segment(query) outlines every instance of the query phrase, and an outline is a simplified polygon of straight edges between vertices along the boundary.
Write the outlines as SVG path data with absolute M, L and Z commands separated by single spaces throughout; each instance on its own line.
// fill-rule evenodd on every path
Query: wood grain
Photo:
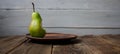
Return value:
M 21 44 L 26 40 L 26 38 L 22 36 L 12 36 L 8 37 L 0 39 L 0 54 L 6 54 L 10 52 L 10 51 L 14 49 Z
M 119 38 L 120 36 L 115 37 L 114 36 L 116 35 L 112 36 L 107 35 L 109 36 L 102 36 L 98 37 L 100 36 L 86 35 L 88 36 L 83 36 L 78 38 L 82 41 L 80 43 L 68 45 L 54 45 L 53 48 L 53 54 L 119 54 L 120 52 L 120 48 L 119 45 L 120 47 Z M 105 37 L 108 38 L 108 39 L 105 39 Z M 112 37 L 113 37 L 115 38 L 111 38 Z M 111 39 L 110 41 L 110 37 Z
M 32 41 L 34 40 L 26 39 L 23 35 L 21 36 L 11 36 L 4 38 L 5 37 L 0 38 L 0 54 L 120 54 L 120 35 L 113 35 L 110 34 L 106 35 L 90 35 L 80 36 L 76 39 L 74 39 L 70 41 L 66 41 L 57 43 L 53 42 L 49 43 L 48 41 L 48 43 L 38 42 Z
M 33 1 L 35 4 L 37 9 L 38 8 L 47 9 L 51 10 L 55 9 L 53 10 L 62 10 L 60 9 L 65 10 L 119 10 L 120 8 L 119 9 L 120 4 L 119 3 L 120 1 L 118 0 L 113 0 L 115 1 L 111 0 L 90 0 L 92 1 L 86 0 L 69 0 L 71 1 L 67 0 L 61 0 L 63 1 L 59 0 L 47 0 L 49 1 L 43 0 L 34 0 L 34 1 L 32 0 L 23 0 L 19 1 L 13 0 L 12 1 L 8 0 L 1 0 L 0 2 L 0 6 L 1 10 L 3 8 L 8 8 L 5 10 L 11 10 L 13 8 L 17 8 L 15 9 L 20 8 L 18 9 L 23 8 L 32 8 L 31 3 Z
M 102 40 L 102 38 L 99 38 L 94 36 L 89 38 L 86 37 L 82 38 L 84 43 L 88 46 L 90 46 L 88 47 L 92 50 L 90 51 L 94 53 L 92 54 L 97 54 L 95 53 L 100 54 L 116 54 L 120 53 L 120 51 L 115 49 L 116 48 L 120 48 L 120 47 L 119 47 L 115 45 L 111 45 L 115 43 L 110 44 L 106 41 Z M 114 47 L 115 47 L 115 48 L 114 49 Z
M 86 11 L 82 10 L 72 11 L 73 10 L 68 11 L 62 10 L 38 10 L 39 13 L 40 11 L 41 16 L 43 19 L 43 26 L 45 27 L 49 27 L 47 28 L 46 28 L 48 32 L 54 32 L 65 33 L 80 34 L 78 35 L 85 34 L 83 35 L 88 34 L 119 34 L 120 32 L 120 15 L 118 10 L 118 12 L 114 11 L 107 11 L 91 10 L 93 11 L 85 10 Z M 32 10 L 28 9 L 29 10 L 25 9 L 27 10 L 0 10 L 0 26 L 1 24 L 0 29 L 1 27 L 0 31 L 0 35 L 16 35 L 28 33 L 28 26 L 31 20 L 31 16 Z M 63 29 L 65 30 L 62 30 Z
M 10 54 L 51 54 L 51 50 L 52 44 L 46 45 L 48 44 L 42 44 L 38 42 L 39 43 L 35 42 L 31 42 L 30 40 L 27 40 L 27 41 L 22 44 L 22 45 L 18 47 L 14 50 L 9 53 Z
M 96 31 L 96 29 L 92 29 L 92 30 L 86 30 L 86 28 L 84 29 L 84 31 L 81 32 L 81 29 L 79 31 L 72 32 L 64 30 L 64 34 L 66 32 L 66 33 L 80 33 L 83 34 L 84 32 L 85 34 L 91 34 L 91 31 L 92 31 L 92 34 L 98 34 L 98 33 L 101 33 L 104 34 L 105 33 L 106 34 L 107 33 L 108 34 L 109 33 L 109 34 L 116 34 L 116 33 L 119 34 L 120 33 L 120 11 L 119 10 L 120 10 L 120 7 L 119 6 L 120 6 L 120 1 L 119 0 L 115 0 L 113 1 L 113 0 L 91 0 L 90 2 L 89 0 L 71 0 L 69 1 L 69 0 L 49 0 L 49 1 L 48 0 L 36 0 L 34 2 L 35 3 L 36 11 L 38 11 L 41 15 L 43 20 L 43 25 L 44 27 L 58 27 L 59 30 L 60 27 L 62 27 L 63 29 L 66 29 L 65 27 L 67 27 L 67 29 L 70 28 L 70 30 L 74 28 L 70 28 L 70 27 L 78 27 L 79 28 L 79 27 L 86 27 L 91 29 L 92 27 L 95 27 L 95 28 L 100 28 L 99 31 L 98 30 Z M 20 0 L 20 1 L 13 0 L 11 1 L 11 0 L 0 0 L 0 24 L 1 26 L 0 27 L 3 27 L 2 29 L 0 29 L 0 35 L 14 35 L 14 34 L 24 34 L 28 32 L 27 29 L 30 21 L 31 19 L 31 13 L 32 13 L 32 4 L 31 3 L 33 0 Z M 63 30 L 60 29 L 60 30 L 57 31 L 56 29 L 55 30 L 48 30 L 48 31 L 52 31 L 52 32 L 63 32 Z M 110 29 L 112 30 L 104 29 L 104 28 L 108 27 Z M 118 29 L 114 29 L 116 26 Z M 100 29 L 104 29 L 104 33 L 103 30 L 100 30 Z M 103 26 L 102 28 L 101 26 Z
M 53 54 L 86 54 L 84 53 L 88 54 L 86 53 L 91 52 L 89 50 L 87 51 L 87 49 L 83 43 L 82 43 L 80 39 L 79 41 L 79 37 L 77 40 L 73 40 L 73 42 L 68 42 L 70 43 L 64 42 L 63 42 L 59 44 L 55 45 L 53 45 Z M 86 50 L 87 52 L 83 52 Z M 74 44 L 74 42 L 75 42 L 75 43 Z M 90 54 L 91 53 L 89 53 L 89 54 Z

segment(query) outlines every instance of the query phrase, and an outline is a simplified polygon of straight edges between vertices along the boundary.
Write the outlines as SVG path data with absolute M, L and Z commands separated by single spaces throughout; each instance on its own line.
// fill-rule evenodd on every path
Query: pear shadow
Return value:
M 48 44 L 57 45 L 64 45 L 75 44 L 83 42 L 79 39 L 73 39 L 71 40 L 62 40 L 50 41 L 43 41 L 31 40 L 29 42 L 37 44 L 43 44 L 50 45 Z

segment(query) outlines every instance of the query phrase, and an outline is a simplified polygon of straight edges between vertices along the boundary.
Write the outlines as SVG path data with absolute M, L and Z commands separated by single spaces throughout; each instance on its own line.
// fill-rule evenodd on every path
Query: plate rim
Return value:
M 63 38 L 55 38 L 57 39 L 53 38 L 54 39 L 48 38 L 39 38 L 30 36 L 30 34 L 26 34 L 26 38 L 34 40 L 41 40 L 45 41 L 50 40 L 48 41 L 59 40 L 67 40 L 76 39 L 77 37 L 77 35 L 71 34 L 59 33 L 45 33 L 48 34 L 62 34 L 67 36 L 67 35 L 71 36 L 70 35 L 74 37 L 70 37 L 66 38 L 67 37 Z

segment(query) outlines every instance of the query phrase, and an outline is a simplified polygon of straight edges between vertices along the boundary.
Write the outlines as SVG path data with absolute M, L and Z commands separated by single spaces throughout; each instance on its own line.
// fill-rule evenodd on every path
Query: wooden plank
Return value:
M 61 10 L 39 10 L 38 8 L 38 13 L 39 11 L 43 19 L 43 26 L 46 27 L 59 27 L 57 28 L 49 28 L 46 30 L 50 32 L 71 33 L 80 35 L 83 34 L 120 34 L 120 29 L 118 28 L 120 24 L 120 11 L 104 11 L 96 10 L 98 11 L 94 10 L 91 11 L 87 10 L 79 10 L 75 11 L 69 10 L 71 11 Z M 28 32 L 28 27 L 31 20 L 31 16 L 32 10 L 28 9 L 30 10 L 0 10 L 0 26 L 1 24 L 0 29 L 1 27 L 0 31 L 0 35 L 9 35 L 24 34 Z M 111 28 L 109 29 L 102 29 L 105 27 L 116 27 L 116 29 Z M 93 27 L 98 29 L 93 29 L 92 29 L 89 27 Z M 81 27 L 83 27 L 86 29 L 79 29 Z M 75 30 L 74 28 L 70 28 L 70 27 L 75 27 Z M 77 26 L 79 28 L 77 30 L 76 28 Z M 90 28 L 89 29 L 85 28 L 86 27 Z M 60 28 L 63 27 L 62 29 Z M 97 28 L 101 28 L 99 29 Z M 66 23 L 63 23 L 64 22 Z
M 119 27 L 120 20 L 119 16 L 120 18 L 120 11 L 104 11 L 96 10 L 98 11 L 92 10 L 93 11 L 85 10 L 79 10 L 75 11 L 69 10 L 71 11 L 59 10 L 38 10 L 40 9 L 36 10 L 40 13 L 43 20 L 43 26 L 48 27 Z M 2 27 L 7 27 L 8 29 L 8 26 L 28 26 L 31 20 L 31 16 L 32 10 L 28 10 L 30 9 L 26 10 L 10 10 L 8 11 L 0 10 L 0 25 L 3 25 L 1 26 L 0 26 L 1 27 L 4 26 Z M 66 23 L 63 23 L 64 22 Z
M 18 47 L 14 50 L 9 53 L 10 54 L 51 54 L 52 44 L 47 44 L 49 45 L 45 44 L 41 44 L 40 42 L 36 43 L 37 42 L 32 42 L 29 40 L 28 40 L 20 46 Z
M 71 1 L 67 0 L 34 0 L 34 2 L 36 6 L 36 8 L 40 8 L 52 10 L 54 9 L 59 10 L 63 9 L 61 10 L 118 10 L 119 11 L 120 7 L 119 9 L 120 3 L 119 5 L 119 0 L 113 0 L 115 1 L 111 0 L 90 0 L 92 1 L 86 0 L 69 0 Z M 28 8 L 32 8 L 31 3 L 33 0 L 22 0 L 18 1 L 14 0 L 10 1 L 11 0 L 1 0 L 0 3 L 0 8 L 6 8 L 6 10 L 12 10 L 12 8 L 20 9 L 21 8 L 27 9 Z
M 114 42 L 111 44 L 106 41 L 103 40 L 103 39 L 96 36 L 89 35 L 87 36 L 83 36 L 79 38 L 81 41 L 80 43 L 69 45 L 54 45 L 53 48 L 53 54 L 120 54 L 120 47 L 116 45 L 111 45 L 115 43 Z
M 99 38 L 103 38 L 103 40 L 107 41 L 112 44 L 112 43 L 117 44 L 120 44 L 120 35 L 119 34 L 117 35 L 105 35 L 99 36 Z M 120 46 L 120 45 L 119 45 L 119 46 Z
M 21 36 L 11 36 L 9 37 L 5 37 L 7 38 L 0 39 L 0 54 L 5 54 L 9 53 L 9 52 L 17 47 L 23 43 L 26 39 L 25 37 Z
M 103 40 L 103 38 L 99 38 L 98 36 L 95 36 L 91 37 L 87 38 L 89 37 L 83 37 L 82 39 L 84 43 L 88 46 L 89 46 L 89 48 L 93 51 L 90 51 L 94 53 L 92 54 L 97 54 L 95 53 L 101 54 L 119 54 L 120 52 L 120 47 L 116 45 L 112 45 L 115 44 L 115 43 L 110 44 L 108 41 Z M 118 45 L 120 45 L 119 43 Z M 116 48 L 117 48 L 117 49 L 116 50 Z M 98 53 L 98 52 L 99 52 L 100 53 Z
M 112 47 L 115 49 L 120 52 L 120 35 L 101 35 L 103 36 L 98 36 L 99 38 L 103 38 L 101 40 L 105 41 L 113 46 L 117 46 L 116 47 Z
M 78 38 L 79 40 L 77 40 L 79 42 L 69 45 L 66 44 L 66 45 L 55 45 L 53 46 L 53 54 L 93 54 L 94 52 L 92 52 L 93 50 L 91 50 L 91 48 L 88 45 L 85 44 L 85 42 L 83 42 L 83 40 L 81 39 L 81 37 Z M 101 53 L 98 51 L 96 53 Z M 89 36 L 87 38 L 89 38 Z M 91 35 L 90 35 L 91 36 Z
M 62 43 L 57 45 L 53 45 L 53 50 L 52 54 L 91 54 L 93 53 L 89 50 L 91 49 L 87 47 L 89 46 L 87 46 L 82 42 L 80 41 L 82 40 L 77 39 L 79 40 L 75 40 L 71 43 L 70 41 L 68 44 L 64 44 L 67 42 L 62 42 Z M 74 42 L 75 42 L 75 43 L 74 44 Z
M 84 44 L 82 42 L 81 44 L 69 45 L 61 45 L 63 46 L 59 45 L 55 45 L 53 48 L 53 54 L 92 54 L 92 51 L 91 53 L 90 48 L 87 48 L 89 47 Z
M 63 33 L 72 34 L 81 35 L 92 34 L 96 35 L 105 34 L 120 34 L 120 29 L 76 29 L 72 28 L 74 29 L 68 28 L 44 28 L 48 31 L 46 32 L 52 32 Z M 18 35 L 23 34 L 27 34 L 28 32 L 28 26 L 10 26 L 6 27 L 7 26 L 3 27 L 4 28 L 0 29 L 0 35 L 16 35 L 17 34 Z M 7 31 L 6 32 L 6 30 L 7 30 Z

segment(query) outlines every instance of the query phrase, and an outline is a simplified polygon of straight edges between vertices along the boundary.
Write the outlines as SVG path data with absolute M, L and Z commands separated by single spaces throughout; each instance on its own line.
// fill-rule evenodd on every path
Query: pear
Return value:
M 32 19 L 30 24 L 29 29 L 30 34 L 32 37 L 36 37 L 43 38 L 45 36 L 46 32 L 45 30 L 42 26 L 42 19 L 39 13 L 35 11 L 34 3 L 32 3 L 33 7 Z

